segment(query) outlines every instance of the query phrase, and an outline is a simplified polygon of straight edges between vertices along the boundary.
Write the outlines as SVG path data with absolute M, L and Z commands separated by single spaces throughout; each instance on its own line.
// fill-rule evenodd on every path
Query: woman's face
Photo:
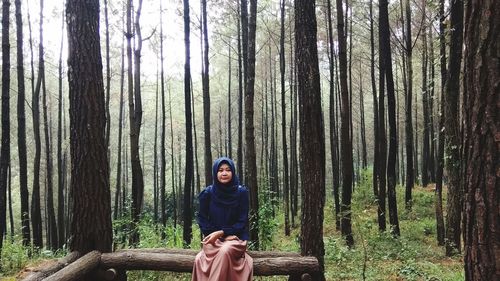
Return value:
M 220 165 L 217 173 L 217 177 L 218 181 L 222 184 L 226 184 L 231 182 L 232 178 L 232 173 L 231 169 L 229 165 L 225 163 L 224 163 Z

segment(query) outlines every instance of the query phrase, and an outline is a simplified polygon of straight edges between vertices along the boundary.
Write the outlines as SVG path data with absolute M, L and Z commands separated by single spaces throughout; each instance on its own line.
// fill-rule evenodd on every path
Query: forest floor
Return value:
M 437 246 L 434 207 L 434 188 L 431 186 L 427 188 L 416 187 L 413 192 L 413 207 L 410 212 L 404 208 L 404 191 L 402 187 L 397 187 L 399 217 L 401 236 L 397 238 L 392 237 L 389 232 L 383 233 L 378 232 L 377 207 L 369 184 L 361 184 L 355 188 L 353 196 L 352 225 L 355 242 L 354 248 L 349 249 L 335 226 L 334 207 L 331 198 L 326 199 L 324 224 L 325 264 L 327 280 L 412 280 L 455 281 L 464 280 L 463 259 L 461 255 L 450 258 L 445 256 L 443 247 Z M 289 238 L 284 235 L 284 219 L 282 214 L 276 209 L 277 218 L 265 220 L 267 233 L 261 233 L 261 243 L 265 250 L 288 251 L 300 252 L 298 239 L 301 227 L 294 227 Z M 54 257 L 48 250 L 35 259 L 27 259 L 24 249 L 15 243 L 4 243 L 2 264 L 3 274 L 0 270 L 0 281 L 15 280 L 15 276 L 24 269 Z M 156 231 L 150 222 L 144 222 L 141 227 L 141 248 L 160 247 L 175 247 L 181 245 L 181 234 L 170 228 L 167 237 L 177 237 L 166 245 L 161 243 Z M 143 271 L 129 272 L 129 280 L 190 280 L 190 274 L 183 274 Z M 254 280 L 287 280 L 287 277 L 255 277 Z M 192 245 L 199 245 L 199 230 L 195 226 Z M 262 210 L 270 209 L 270 206 L 261 206 Z M 65 253 L 58 253 L 54 256 L 60 256 Z M 328 189 L 327 194 L 332 194 Z

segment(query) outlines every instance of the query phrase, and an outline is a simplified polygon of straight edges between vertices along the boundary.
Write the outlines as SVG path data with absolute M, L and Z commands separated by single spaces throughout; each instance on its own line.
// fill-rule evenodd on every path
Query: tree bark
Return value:
M 59 74 L 58 78 L 59 86 L 58 111 L 57 150 L 58 179 L 58 207 L 57 224 L 59 225 L 58 232 L 58 243 L 57 248 L 62 249 L 66 241 L 65 232 L 65 184 L 66 171 L 65 160 L 63 154 L 62 148 L 63 134 L 63 128 L 65 125 L 63 122 L 63 117 L 62 115 L 64 103 L 63 94 L 63 86 L 62 82 L 63 78 L 62 59 L 62 55 L 64 38 L 63 34 L 65 18 L 64 11 L 62 12 L 61 29 L 61 37 L 59 57 Z
M 302 190 L 302 206 L 301 249 L 302 255 L 313 255 L 319 260 L 320 272 L 314 276 L 314 280 L 325 280 L 324 269 L 323 212 L 325 201 L 325 142 L 321 101 L 320 80 L 317 47 L 317 28 L 315 10 L 315 1 L 299 0 L 295 2 L 295 28 L 296 58 L 295 62 L 297 67 L 300 111 L 299 109 L 300 143 L 300 155 L 301 161 L 300 166 Z M 349 178 L 353 173 L 348 173 Z M 344 129 L 348 129 L 347 125 Z
M 364 102 L 364 98 L 362 74 L 363 72 L 362 67 L 360 61 L 359 78 L 359 97 L 360 119 L 360 124 L 361 152 L 361 167 L 364 169 L 368 168 L 367 167 L 367 156 L 366 133 L 365 125 Z M 359 173 L 358 175 L 359 179 L 361 179 L 361 175 Z M 358 160 L 359 162 L 359 158 L 358 156 Z
M 228 43 L 228 105 L 227 109 L 228 113 L 227 112 L 228 126 L 228 135 L 227 139 L 228 149 L 228 157 L 232 159 L 232 123 L 232 90 L 231 86 L 232 74 L 232 69 L 231 65 L 232 57 L 231 50 L 232 46 Z
M 283 162 L 283 180 L 284 178 L 283 195 L 284 199 L 283 202 L 284 206 L 285 226 L 285 235 L 290 236 L 289 210 L 289 187 L 290 189 L 289 180 L 287 136 L 286 116 L 285 83 L 285 1 L 281 0 L 280 5 L 281 16 L 280 21 L 281 25 L 280 36 L 280 65 L 281 87 L 281 108 L 282 126 Z
M 243 42 L 244 50 L 246 44 L 247 50 L 247 56 L 246 60 L 245 75 L 245 143 L 245 182 L 250 190 L 250 226 L 250 238 L 254 243 L 256 249 L 259 249 L 259 239 L 258 234 L 259 226 L 258 224 L 259 220 L 258 209 L 259 211 L 258 192 L 258 183 L 256 161 L 255 136 L 254 129 L 254 95 L 255 73 L 256 34 L 257 0 L 250 0 L 250 15 L 248 21 L 248 26 L 247 41 L 245 45 L 245 29 L 243 24 Z M 247 5 L 242 5 L 242 15 L 244 10 Z
M 385 89 L 386 69 L 387 65 L 385 62 L 384 52 L 383 47 L 386 47 L 383 37 L 383 32 L 388 32 L 388 25 L 386 30 L 382 29 L 382 17 L 384 17 L 384 6 L 386 11 L 385 16 L 388 17 L 387 8 L 387 2 L 386 0 L 383 8 L 382 5 L 384 3 L 379 4 L 379 28 L 378 26 L 379 34 L 379 82 L 378 119 L 379 123 L 377 128 L 378 134 L 378 150 L 379 150 L 377 167 L 378 187 L 378 217 L 379 231 L 383 233 L 386 229 L 386 184 L 387 162 L 387 143 L 386 130 L 385 107 Z M 386 18 L 387 24 L 389 20 Z M 390 35 L 386 34 L 387 38 Z
M 461 228 L 461 214 L 463 198 L 462 188 L 460 184 L 460 172 L 461 168 L 460 151 L 460 118 L 459 114 L 460 86 L 460 68 L 462 56 L 463 28 L 463 22 L 464 4 L 462 0 L 456 0 L 451 3 L 450 30 L 451 34 L 450 41 L 450 51 L 448 73 L 446 81 L 445 128 L 445 152 L 447 156 L 445 167 L 448 180 L 448 193 L 446 225 L 446 236 L 445 240 L 446 250 L 446 255 L 450 256 L 457 252 L 460 252 L 461 246 L 460 238 Z
M 44 72 L 44 54 L 42 42 L 43 42 L 43 0 L 40 2 L 41 6 L 40 13 L 39 34 L 40 38 L 39 49 L 39 58 L 38 75 L 35 88 L 32 95 L 32 109 L 33 127 L 35 143 L 35 149 L 33 175 L 33 185 L 31 209 L 33 233 L 33 243 L 35 247 L 42 248 L 43 246 L 41 205 L 40 200 L 40 177 L 41 155 L 40 121 L 40 111 L 39 107 L 40 103 L 40 94 L 42 78 L 40 74 Z M 33 75 L 32 74 L 34 80 L 34 73 Z
M 106 92 L 106 96 L 105 98 L 106 102 L 105 107 L 106 105 L 106 122 L 107 120 L 106 127 L 106 142 L 108 157 L 110 160 L 110 130 L 111 126 L 110 107 L 110 98 L 111 78 L 110 55 L 110 41 L 109 30 L 108 7 L 108 0 L 104 0 L 104 5 L 105 27 L 105 45 L 106 67 L 106 87 L 105 85 Z
M 39 270 L 35 270 L 30 273 L 26 276 L 22 276 L 24 281 L 40 281 L 54 273 L 60 270 L 69 264 L 70 264 L 76 260 L 81 256 L 79 252 L 70 252 L 65 257 L 52 261 L 49 266 L 45 266 Z
M 415 180 L 414 161 L 413 133 L 412 116 L 413 75 L 412 52 L 411 17 L 410 0 L 405 0 L 405 12 L 406 16 L 405 27 L 405 52 L 407 65 L 406 66 L 406 79 L 405 112 L 405 133 L 406 137 L 405 141 L 406 151 L 406 172 L 405 195 L 405 203 L 407 209 L 411 209 L 412 201 L 412 191 Z
M 107 253 L 101 255 L 101 267 L 106 268 L 153 270 L 181 272 L 191 272 L 194 262 L 195 256 L 190 254 L 172 253 L 154 253 L 134 252 L 130 252 Z M 254 259 L 253 263 L 254 271 L 254 275 L 258 276 L 281 275 L 289 275 L 297 273 L 312 272 L 317 272 L 319 269 L 317 258 L 313 257 L 279 256 L 272 257 L 259 255 L 255 257 L 251 254 Z
M 162 110 L 161 135 L 161 159 L 160 182 L 160 189 L 161 221 L 163 228 L 161 235 L 162 239 L 166 239 L 166 234 L 165 230 L 167 221 L 166 208 L 166 148 L 165 144 L 166 134 L 166 111 L 165 96 L 164 61 L 164 55 L 163 22 L 163 10 L 162 1 L 160 1 L 160 57 L 161 69 L 160 73 L 161 89 L 161 106 Z M 173 166 L 173 160 L 172 163 Z
M 153 157 L 153 164 L 154 162 L 153 171 L 153 220 L 156 226 L 159 221 L 158 211 L 159 207 L 159 193 L 158 170 L 158 115 L 159 93 L 159 86 L 158 84 L 159 76 L 158 61 L 157 63 L 156 80 L 155 103 L 155 120 L 154 134 Z
M 119 207 L 121 202 L 120 198 L 125 199 L 125 192 L 121 193 L 122 187 L 122 138 L 124 123 L 123 114 L 124 116 L 124 91 L 125 69 L 125 36 L 126 35 L 122 36 L 121 49 L 120 88 L 119 114 L 118 123 L 118 139 L 117 156 L 116 173 L 115 202 L 113 215 L 113 219 L 116 220 L 123 215 Z M 122 28 L 124 28 L 124 23 L 125 21 L 123 12 L 122 17 Z M 121 204 L 123 208 L 124 204 Z
M 430 181 L 430 137 L 430 123 L 429 98 L 428 75 L 428 49 L 426 21 L 423 21 L 422 34 L 422 75 L 422 106 L 423 120 L 422 149 L 422 186 L 426 187 Z M 425 1 L 422 2 L 424 16 L 426 11 Z
M 191 197 L 191 188 L 193 176 L 193 146 L 192 127 L 191 94 L 191 84 L 190 61 L 190 29 L 189 0 L 183 0 L 184 6 L 183 15 L 184 13 L 184 31 L 185 53 L 184 78 L 184 87 L 186 131 L 186 160 L 184 184 L 184 195 L 183 218 L 183 237 L 184 245 L 187 246 L 191 243 L 192 233 Z
M 19 169 L 20 187 L 21 211 L 21 218 L 23 246 L 29 246 L 31 242 L 30 227 L 29 204 L 28 178 L 27 165 L 26 129 L 25 104 L 25 86 L 24 63 L 23 40 L 23 32 L 22 13 L 21 0 L 15 0 L 16 18 L 17 64 L 18 96 L 17 108 L 18 132 Z
M 378 197 L 379 190 L 378 183 L 379 148 L 378 131 L 379 120 L 378 107 L 377 91 L 376 87 L 375 70 L 375 43 L 373 21 L 374 23 L 373 14 L 373 0 L 370 0 L 369 8 L 370 12 L 370 66 L 371 82 L 371 86 L 373 98 L 373 105 L 374 125 L 373 123 L 374 131 L 374 147 L 373 174 L 373 178 L 372 182 L 373 186 L 373 192 L 375 197 Z
M 169 89 L 169 114 L 170 124 L 171 154 L 171 163 L 172 192 L 173 210 L 173 214 L 174 228 L 178 227 L 177 226 L 177 217 L 178 207 L 177 209 L 176 185 L 175 168 L 176 170 L 175 159 L 175 155 L 174 150 L 175 152 L 174 143 L 173 123 L 172 112 L 172 102 L 171 93 Z M 179 165 L 180 167 L 180 163 L 179 161 Z
M 499 135 L 500 117 L 499 113 L 500 95 L 500 70 L 498 62 L 498 54 L 500 38 L 500 24 L 497 20 L 500 16 L 500 9 L 497 2 L 489 0 L 483 1 L 474 0 L 467 3 L 464 23 L 465 27 L 464 74 L 464 99 L 462 105 L 462 111 L 464 118 L 463 146 L 465 167 L 463 180 L 465 192 L 464 217 L 464 244 L 465 280 L 500 280 L 500 223 L 499 200 L 500 196 L 499 163 Z M 452 54 L 450 52 L 450 64 Z
M 435 65 L 434 46 L 433 25 L 434 21 L 429 22 L 433 28 L 429 28 L 429 47 L 428 58 L 430 65 L 429 75 L 430 81 L 428 86 L 429 96 L 428 106 L 429 114 L 429 133 L 430 137 L 429 142 L 430 142 L 429 163 L 429 176 L 431 182 L 435 183 L 436 173 L 436 147 L 437 141 L 435 131 L 435 119 L 434 102 L 437 100 L 435 96 Z
M 1 116 L 2 124 L 2 135 L 0 157 L 0 251 L 2 250 L 4 234 L 6 233 L 7 190 L 8 174 L 8 169 L 10 158 L 10 107 L 9 103 L 10 91 L 10 47 L 9 32 L 10 24 L 9 20 L 10 8 L 10 0 L 3 0 L 2 3 L 2 112 Z
M 209 47 L 208 38 L 207 15 L 207 0 L 201 0 L 202 14 L 202 29 L 203 49 L 202 76 L 203 100 L 204 137 L 204 156 L 205 178 L 205 185 L 208 185 L 212 183 L 212 161 L 211 144 L 210 121 L 210 100 L 209 77 Z
M 276 93 L 275 80 L 276 76 L 273 70 L 273 56 L 271 46 L 271 42 L 268 43 L 269 51 L 268 49 L 269 61 L 269 78 L 270 90 L 269 88 L 270 102 L 271 116 L 270 118 L 271 122 L 267 122 L 266 128 L 270 126 L 270 145 L 269 149 L 270 153 L 269 162 L 269 186 L 272 211 L 273 219 L 275 216 L 275 210 L 277 199 L 279 196 L 279 188 L 277 152 L 277 136 L 276 138 L 277 131 L 275 122 L 277 113 L 275 109 L 276 109 Z
M 12 243 L 14 240 L 14 227 L 15 229 L 14 222 L 14 217 L 12 203 L 12 177 L 10 161 L 9 162 L 8 171 L 8 175 L 7 179 L 8 181 L 7 185 L 8 191 L 8 198 L 9 202 L 8 206 L 9 210 L 9 214 L 10 232 L 10 239 Z
M 347 49 L 346 36 L 344 26 L 344 14 L 342 4 L 342 0 L 336 0 L 337 12 L 337 28 L 339 48 L 339 62 L 340 76 L 341 98 L 341 148 L 342 170 L 342 190 L 341 219 L 341 227 L 342 235 L 345 237 L 347 245 L 350 247 L 354 245 L 354 241 L 351 226 L 351 201 L 352 195 L 353 173 L 352 139 L 351 139 L 349 130 L 350 124 L 350 116 L 349 95 L 347 81 Z
M 54 274 L 44 279 L 44 281 L 61 281 L 80 280 L 86 277 L 89 279 L 92 277 L 88 276 L 96 269 L 100 262 L 101 254 L 97 251 L 92 251 L 83 256 L 77 260 L 58 271 Z
M 44 131 L 45 140 L 46 172 L 46 192 L 45 196 L 46 200 L 47 227 L 48 231 L 47 243 L 49 248 L 53 250 L 57 250 L 58 240 L 58 234 L 55 213 L 54 207 L 53 190 L 53 161 L 52 157 L 51 124 L 48 115 L 49 114 L 48 109 L 47 92 L 46 88 L 45 73 L 40 73 L 42 81 L 42 99 L 43 109 Z M 43 41 L 40 43 L 43 44 Z
M 384 65 L 381 69 L 381 73 L 385 77 L 385 82 L 387 86 L 388 119 L 389 127 L 389 148 L 387 160 L 387 186 L 389 214 L 389 219 L 391 226 L 391 233 L 395 236 L 400 236 L 396 197 L 396 174 L 397 152 L 397 131 L 395 103 L 395 97 L 394 82 L 392 68 L 392 60 L 390 40 L 390 34 L 388 14 L 388 0 L 382 0 L 379 4 L 379 27 L 380 63 Z M 383 87 L 381 87 L 381 95 L 382 93 Z M 384 79 L 381 79 L 383 84 Z
M 238 137 L 237 160 L 237 170 L 241 179 L 244 179 L 244 171 L 243 166 L 244 162 L 243 155 L 243 105 L 244 97 L 243 91 L 246 81 L 244 77 L 243 70 L 243 58 L 246 62 L 246 45 L 242 46 L 242 40 L 243 42 L 242 34 L 244 34 L 243 21 L 243 12 L 241 12 L 241 6 L 246 8 L 246 0 L 241 0 L 238 5 L 238 21 L 237 34 L 238 38 L 237 42 L 238 46 Z M 244 26 L 247 28 L 247 25 Z
M 295 63 L 292 63 L 290 67 L 290 137 L 290 200 L 291 222 L 292 227 L 295 227 L 295 218 L 297 215 L 297 199 L 299 175 L 298 169 L 297 148 L 297 109 L 296 78 L 296 70 Z M 291 27 L 289 32 L 290 44 L 290 61 L 295 61 L 294 59 L 292 29 Z M 289 26 L 292 26 L 292 20 L 293 14 L 290 14 L 289 19 Z
M 130 126 L 130 155 L 132 170 L 132 198 L 131 217 L 132 221 L 130 243 L 135 246 L 139 241 L 139 233 L 137 229 L 141 214 L 143 204 L 144 186 L 144 181 L 140 158 L 139 147 L 139 143 L 142 120 L 142 104 L 140 79 L 141 67 L 142 35 L 141 37 L 140 17 L 142 6 L 142 0 L 140 0 L 139 5 L 136 11 L 135 22 L 135 34 L 132 35 L 131 30 L 132 26 L 131 17 L 132 11 L 131 2 L 127 2 L 127 47 L 128 69 L 129 114 Z M 132 36 L 136 36 L 136 43 L 137 45 L 134 51 L 134 73 L 132 76 L 132 53 L 130 41 Z
M 436 178 L 435 203 L 436 227 L 437 240 L 439 246 L 443 246 L 444 244 L 445 229 L 443 213 L 442 198 L 443 174 L 444 164 L 444 122 L 445 88 L 447 72 L 446 65 L 446 50 L 445 25 L 444 0 L 440 0 L 439 5 L 439 11 L 440 17 L 439 30 L 440 52 L 441 95 L 440 104 L 440 113 L 438 129 L 438 146 Z
M 329 56 L 329 114 L 331 158 L 332 164 L 332 186 L 333 184 L 332 194 L 334 199 L 334 203 L 336 230 L 340 230 L 340 207 L 339 188 L 340 184 L 339 179 L 340 174 L 339 169 L 338 142 L 338 136 L 336 122 L 337 116 L 335 98 L 335 68 L 334 59 L 335 53 L 333 39 L 333 35 L 331 1 L 327 0 L 327 25 L 329 50 L 328 48 Z
M 66 6 L 67 15 L 69 51 L 68 67 L 68 73 L 70 100 L 71 156 L 72 160 L 71 187 L 73 214 L 74 218 L 71 223 L 71 232 L 72 238 L 69 249 L 85 253 L 95 250 L 106 252 L 111 251 L 112 241 L 112 233 L 109 176 L 107 153 L 105 138 L 105 107 L 101 52 L 99 42 L 99 1 L 68 0 Z

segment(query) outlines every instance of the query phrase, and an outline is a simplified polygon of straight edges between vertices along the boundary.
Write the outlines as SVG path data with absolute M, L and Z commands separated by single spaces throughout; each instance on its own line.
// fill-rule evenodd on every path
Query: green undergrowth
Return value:
M 356 246 L 352 248 L 346 247 L 344 240 L 336 229 L 333 201 L 331 197 L 331 187 L 327 187 L 327 197 L 324 214 L 325 275 L 327 280 L 399 280 L 418 281 L 422 280 L 443 281 L 455 281 L 464 280 L 462 256 L 449 258 L 444 255 L 444 248 L 437 246 L 434 210 L 434 189 L 417 187 L 413 191 L 413 205 L 411 211 L 405 209 L 403 187 L 397 187 L 398 208 L 401 236 L 396 238 L 391 235 L 389 230 L 380 234 L 378 229 L 376 201 L 371 188 L 371 173 L 365 172 L 354 190 L 353 196 L 352 215 L 353 222 L 352 227 Z M 261 248 L 267 250 L 299 252 L 300 216 L 296 217 L 296 226 L 291 228 L 291 234 L 288 238 L 284 233 L 284 217 L 279 207 L 281 203 L 277 202 L 273 207 L 269 192 L 263 192 L 260 199 L 261 204 L 259 214 L 261 218 Z M 49 251 L 40 252 L 30 260 L 27 255 L 27 249 L 20 245 L 20 238 L 16 237 L 14 243 L 4 243 L 1 263 L 0 280 L 13 280 L 13 276 L 24 267 L 33 265 L 43 260 L 65 255 L 64 251 L 54 254 Z M 141 222 L 139 226 L 141 241 L 138 247 L 142 248 L 173 247 L 182 249 L 182 224 L 175 228 L 171 224 L 164 230 L 147 215 Z M 191 274 L 179 273 L 144 271 L 128 271 L 129 280 L 191 280 Z M 128 220 L 118 220 L 114 222 L 115 234 L 115 248 L 125 248 L 123 242 L 128 233 L 127 228 Z M 193 233 L 192 248 L 199 249 L 201 235 L 198 227 L 193 223 Z M 287 277 L 254 277 L 254 280 L 287 280 Z M 162 229 L 166 234 L 167 240 L 161 240 Z M 272 218 L 273 209 L 277 217 Z

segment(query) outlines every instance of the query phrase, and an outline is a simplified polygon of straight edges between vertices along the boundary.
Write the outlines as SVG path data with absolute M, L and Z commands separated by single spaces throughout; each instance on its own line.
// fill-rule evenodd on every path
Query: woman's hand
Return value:
M 227 236 L 224 240 L 226 241 L 239 240 L 239 238 L 235 235 L 229 235 L 231 236 Z
M 221 238 L 224 234 L 225 233 L 221 230 L 213 232 L 205 237 L 202 241 L 202 242 L 207 243 L 213 244 L 217 239 Z

